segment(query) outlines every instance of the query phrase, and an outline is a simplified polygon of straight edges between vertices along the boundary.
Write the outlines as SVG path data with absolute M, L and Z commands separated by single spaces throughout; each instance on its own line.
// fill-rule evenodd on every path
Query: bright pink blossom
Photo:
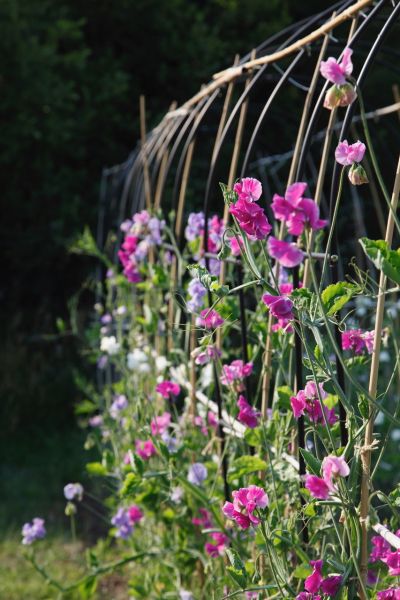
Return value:
M 262 192 L 262 186 L 261 182 L 254 178 L 244 178 L 239 182 L 234 185 L 234 190 L 238 195 L 238 200 L 244 200 L 250 202 L 258 201 L 261 196 Z
M 208 329 L 214 329 L 220 326 L 224 323 L 224 320 L 221 316 L 216 310 L 212 309 L 205 309 L 201 311 L 200 316 L 197 321 L 197 324 Z
M 238 416 L 238 420 L 249 428 L 253 428 L 257 427 L 258 423 L 258 419 L 260 415 L 260 412 L 256 410 L 249 404 L 244 396 L 240 395 L 238 399 L 237 404 L 240 410 Z
M 281 221 L 285 222 L 289 233 L 297 236 L 302 234 L 307 224 L 311 229 L 316 230 L 326 227 L 327 221 L 319 219 L 319 208 L 315 201 L 311 199 L 302 197 L 307 185 L 305 182 L 296 182 L 288 187 L 284 197 L 275 194 L 271 205 L 275 218 Z
M 225 503 L 222 510 L 227 517 L 236 521 L 241 528 L 246 529 L 252 525 L 258 525 L 261 521 L 254 515 L 254 511 L 258 508 L 264 509 L 268 505 L 269 501 L 267 494 L 263 489 L 252 484 L 251 486 L 237 490 L 232 493 L 233 503 L 229 502 Z
M 394 576 L 400 576 L 400 550 L 395 550 L 397 551 L 388 553 L 384 559 L 382 559 L 384 563 L 385 562 L 389 569 L 389 575 Z
M 326 79 L 331 82 L 338 85 L 342 85 L 346 83 L 346 78 L 350 76 L 353 69 L 353 65 L 351 59 L 352 53 L 353 51 L 349 48 L 345 48 L 341 61 L 339 63 L 334 57 L 330 57 L 325 61 L 321 61 L 320 70 L 321 75 Z
M 214 412 L 210 411 L 208 411 L 207 416 L 207 421 L 209 426 L 213 428 L 217 428 L 218 426 L 218 420 L 217 416 Z
M 379 560 L 383 560 L 391 551 L 391 547 L 389 543 L 385 539 L 380 536 L 374 536 L 371 538 L 372 546 L 371 552 L 369 558 L 369 562 L 373 563 Z
M 233 361 L 228 365 L 224 365 L 222 368 L 221 383 L 224 385 L 233 385 L 236 391 L 241 391 L 244 389 L 243 380 L 251 374 L 253 369 L 253 362 L 244 363 L 243 360 L 238 359 Z
M 205 545 L 205 551 L 212 557 L 216 557 L 224 555 L 225 549 L 229 544 L 229 539 L 226 535 L 221 532 L 214 532 L 210 534 L 210 536 L 214 543 L 208 542 Z
M 269 255 L 276 260 L 283 266 L 289 268 L 295 267 L 303 261 L 304 253 L 296 244 L 276 239 L 275 237 L 271 236 L 268 240 L 267 246 Z
M 335 158 L 338 163 L 344 166 L 349 166 L 355 163 L 361 162 L 364 156 L 366 149 L 365 144 L 359 141 L 353 144 L 349 145 L 347 140 L 343 140 L 343 141 L 339 143 L 335 151 Z
M 233 256 L 240 256 L 244 243 L 241 237 L 239 237 L 233 236 L 230 240 L 230 245 L 231 251 Z
M 276 296 L 265 294 L 262 297 L 263 302 L 268 306 L 270 310 L 272 315 L 278 319 L 286 319 L 288 320 L 293 318 L 293 314 L 292 312 L 293 306 L 293 302 L 286 296 Z
M 143 441 L 144 440 L 136 440 L 135 443 L 136 452 L 141 459 L 147 460 L 151 458 L 152 456 L 156 454 L 156 449 L 151 439 Z
M 313 571 L 311 575 L 306 578 L 304 586 L 307 591 L 311 593 L 315 593 L 318 592 L 321 585 L 322 579 L 322 572 L 323 560 L 317 560 L 315 561 L 310 561 L 310 565 L 313 567 Z
M 133 506 L 129 507 L 128 512 L 129 519 L 132 524 L 134 524 L 138 522 L 143 518 L 143 514 L 139 506 L 135 505 L 131 505 Z
M 192 518 L 192 524 L 206 529 L 211 527 L 213 526 L 211 513 L 206 509 L 205 508 L 201 508 L 200 507 L 199 512 L 201 516 Z
M 321 583 L 321 589 L 322 593 L 330 597 L 336 596 L 342 582 L 342 577 L 339 575 L 331 575 L 324 579 Z
M 239 199 L 236 203 L 231 205 L 229 210 L 236 218 L 241 229 L 252 239 L 256 239 L 260 240 L 265 238 L 270 232 L 272 228 L 268 221 L 263 209 L 256 203 L 245 200 Z
M 397 588 L 391 588 L 381 591 L 377 593 L 377 600 L 400 600 L 400 587 L 395 587 Z
M 169 428 L 171 421 L 171 414 L 168 412 L 164 412 L 163 414 L 154 418 L 151 422 L 151 431 L 153 436 L 162 435 Z
M 307 474 L 305 480 L 305 486 L 315 498 L 325 500 L 329 497 L 330 490 L 330 486 L 326 482 L 325 480 L 315 475 Z
M 350 471 L 349 467 L 345 460 L 342 456 L 337 456 L 331 455 L 324 458 L 322 462 L 322 472 L 324 480 L 330 485 L 333 486 L 333 480 L 339 477 L 346 477 L 349 475 Z
M 374 331 L 364 331 L 360 329 L 350 329 L 342 332 L 342 350 L 350 350 L 357 354 L 362 354 L 364 347 L 370 355 L 373 351 L 374 339 Z
M 325 423 L 320 400 L 324 400 L 327 396 L 327 394 L 320 383 L 318 385 L 314 382 L 310 381 L 305 386 L 304 390 L 299 390 L 296 396 L 290 398 L 290 400 L 294 416 L 297 420 L 301 416 L 307 414 L 310 420 L 316 423 Z M 334 409 L 330 409 L 324 406 L 324 411 L 328 424 L 333 425 L 337 420 L 337 419 Z
M 156 391 L 166 399 L 170 398 L 172 396 L 178 396 L 181 390 L 179 384 L 173 382 L 169 380 L 165 380 L 156 385 Z

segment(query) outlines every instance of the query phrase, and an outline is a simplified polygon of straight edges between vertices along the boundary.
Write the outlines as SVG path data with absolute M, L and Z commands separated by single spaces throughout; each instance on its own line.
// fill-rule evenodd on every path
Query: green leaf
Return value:
M 345 305 L 354 295 L 360 291 L 360 289 L 357 285 L 342 281 L 335 284 L 332 284 L 323 290 L 321 297 L 323 304 L 328 316 L 331 316 L 342 309 Z
M 87 600 L 91 598 L 94 594 L 96 591 L 97 585 L 97 581 L 96 577 L 92 576 L 84 580 L 79 586 L 79 592 L 81 596 L 82 600 Z
M 267 469 L 267 463 L 258 456 L 244 455 L 234 460 L 230 469 L 228 476 L 228 481 L 231 482 L 236 479 L 248 474 L 259 471 L 263 471 Z
M 300 579 L 305 579 L 310 575 L 312 571 L 311 567 L 307 564 L 301 564 L 303 565 L 298 565 L 295 569 L 293 573 L 293 576 Z
M 300 451 L 303 457 L 306 464 L 306 465 L 312 473 L 319 476 L 321 471 L 321 463 L 313 454 L 306 450 L 300 447 Z
M 87 472 L 91 475 L 98 476 L 104 476 L 108 474 L 107 470 L 105 466 L 99 462 L 91 462 L 86 464 L 86 468 Z
M 374 264 L 378 270 L 381 270 L 389 278 L 396 283 L 400 285 L 400 248 L 396 250 L 391 250 L 388 245 L 384 240 L 371 240 L 363 236 L 359 241 L 365 253 Z
M 282 409 L 290 409 L 290 399 L 292 395 L 293 397 L 293 393 L 289 386 L 280 386 L 277 390 L 278 397 L 279 401 L 279 408 Z
M 243 589 L 246 587 L 247 581 L 247 573 L 244 565 L 239 555 L 235 550 L 231 548 L 226 548 L 226 554 L 232 566 L 226 568 L 227 570 L 235 582 Z
M 142 480 L 138 474 L 131 472 L 126 475 L 119 494 L 123 497 L 134 495 L 137 491 L 139 487 Z

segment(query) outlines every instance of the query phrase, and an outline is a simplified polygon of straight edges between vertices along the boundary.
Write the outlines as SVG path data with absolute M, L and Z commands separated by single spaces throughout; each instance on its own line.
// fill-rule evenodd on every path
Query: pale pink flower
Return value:
M 244 178 L 239 182 L 234 185 L 234 190 L 238 195 L 238 200 L 244 200 L 250 202 L 258 201 L 261 196 L 262 192 L 262 186 L 261 182 L 254 178 Z
M 343 141 L 339 143 L 335 151 L 335 158 L 338 163 L 344 166 L 349 166 L 355 163 L 361 162 L 364 156 L 366 149 L 365 144 L 360 141 L 358 141 L 353 144 L 348 144 L 347 140 L 343 140 Z
M 252 484 L 251 486 L 237 490 L 232 493 L 233 503 L 229 502 L 225 503 L 222 510 L 227 517 L 236 521 L 241 528 L 246 529 L 252 525 L 258 525 L 260 522 L 259 518 L 254 515 L 254 511 L 258 508 L 264 509 L 268 505 L 269 501 L 267 494 L 263 489 Z
M 292 268 L 298 265 L 303 261 L 304 253 L 296 244 L 276 239 L 275 237 L 271 236 L 268 240 L 267 244 L 269 256 L 277 260 L 283 267 Z
M 350 471 L 349 467 L 345 460 L 342 456 L 337 456 L 331 455 L 324 458 L 322 464 L 322 470 L 323 478 L 329 486 L 333 487 L 333 480 L 339 477 L 346 477 L 349 475 Z
M 206 309 L 202 310 L 198 319 L 197 320 L 197 324 L 208 329 L 214 329 L 220 326 L 224 323 L 224 319 L 221 316 L 216 310 L 212 309 Z
M 210 361 L 218 359 L 221 355 L 221 351 L 216 347 L 212 345 L 209 345 L 205 347 L 199 347 L 192 351 L 191 356 L 194 360 L 195 364 L 199 365 L 203 365 L 209 363 Z
M 330 110 L 339 107 L 344 107 L 348 106 L 354 102 L 357 97 L 356 91 L 352 84 L 348 83 L 339 86 L 335 84 L 327 90 L 324 101 L 324 107 Z
M 171 414 L 168 412 L 164 412 L 163 414 L 154 418 L 151 422 L 151 431 L 153 436 L 162 435 L 169 428 L 171 421 Z
M 281 221 L 285 222 L 289 233 L 297 236 L 302 234 L 307 224 L 312 230 L 317 230 L 326 226 L 327 221 L 319 219 L 319 208 L 313 199 L 302 197 L 307 185 L 305 182 L 296 182 L 288 187 L 284 197 L 275 194 L 271 205 L 275 218 Z
M 338 85 L 342 85 L 346 83 L 346 79 L 352 74 L 353 66 L 351 59 L 353 51 L 349 48 L 345 48 L 341 61 L 339 63 L 334 57 L 330 57 L 325 61 L 321 61 L 320 70 L 321 75 L 326 79 L 331 82 Z
M 244 364 L 243 360 L 237 359 L 230 364 L 222 366 L 222 374 L 220 380 L 223 385 L 233 385 L 236 391 L 241 391 L 244 389 L 243 380 L 251 374 L 253 369 L 253 363 L 249 362 Z

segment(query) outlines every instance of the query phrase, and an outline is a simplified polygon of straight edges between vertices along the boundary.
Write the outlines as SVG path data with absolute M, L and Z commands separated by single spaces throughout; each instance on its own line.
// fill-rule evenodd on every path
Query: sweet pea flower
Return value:
M 271 205 L 275 218 L 285 223 L 289 233 L 297 236 L 302 234 L 307 225 L 313 230 L 317 230 L 326 226 L 327 221 L 319 219 L 319 208 L 313 199 L 303 197 L 307 184 L 303 182 L 296 182 L 289 186 L 286 191 L 284 197 L 274 194 L 273 201 Z
M 100 345 L 100 349 L 101 351 L 106 353 L 111 356 L 117 354 L 120 350 L 120 343 L 118 342 L 117 341 L 115 336 L 104 336 L 101 340 Z
M 370 355 L 373 351 L 374 341 L 374 331 L 364 331 L 360 329 L 350 329 L 342 332 L 342 350 L 349 350 L 353 351 L 357 355 L 361 354 L 365 348 Z
M 178 486 L 177 486 L 171 489 L 171 495 L 170 497 L 172 502 L 176 504 L 180 504 L 184 495 L 184 491 L 182 487 Z
M 338 163 L 344 166 L 349 166 L 355 163 L 360 163 L 364 156 L 366 149 L 365 144 L 359 141 L 353 144 L 349 145 L 347 140 L 343 140 L 343 141 L 339 143 L 335 151 L 335 158 Z
M 244 178 L 239 182 L 234 185 L 233 189 L 238 195 L 238 200 L 244 200 L 250 202 L 258 201 L 261 196 L 262 192 L 262 186 L 261 182 L 254 178 Z
M 231 250 L 233 256 L 240 256 L 244 243 L 242 239 L 242 238 L 234 236 L 230 238 L 229 242 Z
M 135 440 L 135 446 L 136 452 L 141 459 L 148 460 L 157 453 L 156 449 L 151 439 L 147 440 Z
M 206 289 L 198 279 L 193 279 L 189 282 L 188 289 L 188 293 L 190 297 L 186 304 L 188 312 L 192 313 L 199 312 L 204 304 L 204 300 L 207 293 Z
M 395 587 L 397 588 L 391 588 L 381 591 L 377 593 L 377 600 L 400 600 L 400 587 Z
M 132 352 L 128 353 L 127 358 L 127 365 L 128 369 L 142 373 L 146 373 L 150 372 L 151 368 L 149 364 L 149 360 L 147 354 L 142 350 L 136 347 Z
M 350 469 L 344 458 L 341 456 L 337 456 L 331 455 L 324 458 L 322 462 L 322 472 L 324 480 L 332 485 L 332 480 L 341 477 L 346 477 L 350 474 Z
M 343 57 L 339 63 L 334 57 L 330 57 L 325 61 L 321 61 L 320 70 L 321 75 L 328 81 L 337 85 L 341 85 L 345 84 L 348 77 L 352 74 L 353 68 L 351 57 L 353 52 L 351 48 L 346 47 L 343 53 Z
M 258 419 L 261 413 L 253 408 L 247 401 L 243 395 L 240 395 L 238 399 L 237 404 L 240 410 L 238 416 L 238 420 L 249 428 L 253 428 L 257 427 L 258 423 Z
M 326 500 L 329 496 L 331 489 L 325 480 L 315 475 L 306 474 L 305 481 L 305 487 L 309 490 L 311 494 L 314 498 L 319 499 Z
M 201 463 L 194 463 L 189 469 L 188 476 L 187 478 L 190 483 L 194 485 L 200 486 L 207 477 L 208 473 L 207 468 Z
M 25 545 L 30 545 L 37 540 L 44 538 L 46 534 L 45 523 L 44 519 L 40 518 L 34 518 L 31 523 L 25 523 L 22 528 L 22 537 L 23 535 L 22 544 Z
M 321 600 L 321 596 L 319 595 L 315 595 L 311 593 L 305 592 L 301 592 L 296 596 L 296 600 Z
M 176 396 L 175 397 L 179 395 L 181 390 L 180 385 L 169 380 L 165 380 L 156 385 L 156 392 L 158 392 L 163 398 L 167 399 L 172 396 Z
M 199 512 L 201 516 L 192 518 L 192 524 L 194 525 L 205 529 L 210 528 L 213 526 L 211 513 L 206 509 L 205 508 L 201 508 L 200 507 Z
M 396 550 L 395 552 L 390 552 L 381 560 L 388 566 L 389 570 L 389 575 L 394 576 L 400 576 L 400 550 Z
M 272 236 L 267 240 L 268 254 L 283 266 L 288 268 L 292 268 L 298 265 L 303 261 L 304 253 L 296 244 L 276 239 L 276 238 Z
M 336 596 L 342 582 L 342 577 L 339 575 L 331 575 L 324 579 L 321 583 L 321 589 L 322 593 L 330 597 Z
M 229 539 L 226 535 L 221 532 L 214 532 L 210 534 L 210 536 L 214 543 L 208 542 L 205 545 L 205 550 L 212 558 L 224 555 L 225 549 L 229 544 Z
M 268 236 L 272 228 L 262 208 L 255 203 L 240 198 L 236 203 L 231 205 L 228 211 L 236 218 L 241 229 L 253 240 L 261 240 Z
M 68 483 L 64 488 L 64 497 L 68 500 L 70 501 L 75 500 L 81 501 L 83 496 L 84 491 L 83 486 L 79 483 Z
M 169 412 L 165 412 L 161 415 L 156 417 L 152 420 L 150 425 L 151 427 L 151 432 L 153 436 L 160 435 L 164 434 L 168 429 L 170 425 L 171 421 L 171 415 Z
M 346 83 L 342 85 L 334 85 L 327 90 L 324 101 L 324 107 L 330 110 L 339 107 L 344 107 L 348 106 L 354 102 L 357 97 L 357 94 L 353 85 L 349 83 Z
M 222 509 L 225 515 L 229 518 L 237 522 L 242 529 L 247 529 L 252 525 L 257 526 L 260 522 L 259 518 L 254 515 L 254 511 L 258 508 L 265 509 L 269 502 L 268 496 L 263 489 L 252 484 L 251 486 L 237 490 L 232 492 L 233 503 L 229 502 L 225 503 Z
M 208 364 L 210 361 L 215 360 L 221 356 L 221 351 L 217 347 L 212 345 L 209 345 L 205 347 L 199 347 L 192 351 L 191 356 L 194 360 L 195 364 L 200 365 Z
M 243 380 L 251 374 L 253 369 L 253 362 L 244 363 L 243 360 L 238 359 L 233 361 L 230 365 L 224 365 L 222 368 L 222 375 L 220 379 L 223 385 L 233 385 L 236 391 L 241 391 L 244 389 Z
M 103 419 L 102 415 L 95 415 L 89 419 L 89 425 L 92 427 L 101 427 L 103 424 Z
M 121 394 L 119 395 L 114 397 L 113 403 L 111 405 L 110 410 L 110 414 L 113 419 L 118 419 L 119 415 L 120 412 L 128 407 L 128 401 L 125 395 Z
M 294 416 L 297 420 L 301 416 L 307 414 L 310 420 L 316 423 L 325 423 L 320 400 L 326 399 L 327 395 L 321 384 L 317 384 L 311 380 L 305 386 L 304 390 L 300 390 L 295 397 L 291 397 L 290 400 Z M 337 420 L 337 419 L 334 409 L 330 409 L 325 406 L 324 407 L 325 416 L 328 424 L 333 425 Z
M 128 508 L 128 516 L 131 523 L 134 524 L 140 521 L 143 517 L 143 513 L 140 508 L 140 507 L 136 505 L 133 505 Z
M 293 306 L 293 302 L 287 296 L 281 295 L 277 296 L 266 294 L 265 293 L 262 297 L 263 302 L 268 306 L 272 315 L 278 319 L 285 319 L 289 320 L 293 318 L 293 314 L 292 312 Z
M 205 309 L 201 311 L 200 316 L 197 321 L 197 324 L 208 329 L 214 329 L 220 326 L 224 323 L 224 319 L 221 316 L 216 310 L 212 309 Z
M 311 575 L 306 578 L 304 586 L 306 590 L 311 593 L 315 593 L 319 591 L 322 581 L 323 577 L 322 576 L 322 572 L 323 560 L 317 560 L 315 561 L 310 561 L 310 565 L 313 567 L 313 571 Z
M 369 558 L 369 562 L 373 563 L 386 558 L 386 557 L 391 551 L 391 547 L 389 543 L 385 539 L 380 536 L 373 536 L 371 539 L 372 545 L 372 549 Z
M 186 590 L 181 589 L 179 593 L 179 596 L 180 600 L 194 600 L 192 593 Z
M 111 520 L 112 525 L 114 525 L 117 529 L 115 536 L 123 539 L 128 539 L 133 531 L 133 525 L 130 519 L 129 514 L 127 510 L 123 508 L 119 508 L 117 512 Z

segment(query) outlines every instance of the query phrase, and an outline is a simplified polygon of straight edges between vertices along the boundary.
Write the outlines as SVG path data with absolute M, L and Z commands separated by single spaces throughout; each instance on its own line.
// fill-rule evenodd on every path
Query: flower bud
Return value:
M 341 97 L 339 106 L 344 107 L 348 106 L 354 102 L 357 97 L 357 95 L 355 89 L 353 85 L 349 83 L 347 83 L 341 86 L 340 87 Z
M 74 503 L 73 502 L 69 502 L 66 504 L 65 511 L 65 515 L 68 516 L 72 516 L 76 514 L 77 510 L 77 509 Z
M 354 163 L 351 167 L 348 173 L 348 177 L 350 181 L 353 185 L 361 185 L 369 182 L 366 173 L 364 169 L 361 165 Z
M 324 102 L 324 107 L 330 110 L 334 108 L 341 107 L 345 107 L 351 104 L 356 99 L 357 95 L 353 86 L 349 83 L 346 83 L 342 85 L 334 85 L 327 90 Z

